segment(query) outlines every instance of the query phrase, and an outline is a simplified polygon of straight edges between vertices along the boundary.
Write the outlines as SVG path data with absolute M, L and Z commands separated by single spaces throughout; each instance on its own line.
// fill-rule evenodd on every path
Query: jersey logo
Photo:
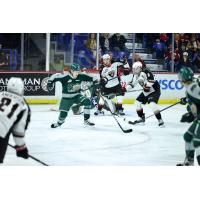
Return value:
M 114 71 L 114 70 L 111 71 L 107 74 L 111 77 L 114 77 L 115 72 Z

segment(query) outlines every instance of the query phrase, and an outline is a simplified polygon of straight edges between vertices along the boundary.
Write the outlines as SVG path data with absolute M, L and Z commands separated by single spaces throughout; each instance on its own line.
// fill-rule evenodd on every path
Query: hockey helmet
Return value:
M 15 77 L 13 77 L 9 79 L 7 86 L 7 91 L 13 93 L 17 94 L 22 96 L 24 92 L 24 84 L 21 78 Z
M 132 66 L 132 69 L 134 74 L 138 74 L 142 71 L 142 67 L 143 67 L 141 62 L 139 61 L 135 62 L 134 62 Z
M 183 69 L 182 67 L 178 74 L 178 77 L 180 81 L 184 82 L 188 81 L 192 81 L 194 77 L 194 74 L 191 68 L 187 67 L 183 67 Z
M 70 67 L 72 71 L 80 71 L 80 66 L 77 64 L 73 63 Z
M 108 59 L 110 59 L 111 58 L 109 54 L 104 54 L 102 57 L 103 60 Z

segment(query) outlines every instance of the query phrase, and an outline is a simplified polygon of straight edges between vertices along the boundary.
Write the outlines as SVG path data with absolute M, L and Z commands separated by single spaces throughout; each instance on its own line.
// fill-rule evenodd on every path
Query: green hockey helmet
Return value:
M 77 64 L 73 63 L 74 64 L 71 64 L 70 68 L 72 69 L 70 70 L 76 71 L 80 71 L 80 66 Z
M 187 67 L 183 67 L 179 72 L 178 76 L 180 81 L 184 82 L 188 81 L 192 81 L 194 77 L 194 74 L 191 68 Z

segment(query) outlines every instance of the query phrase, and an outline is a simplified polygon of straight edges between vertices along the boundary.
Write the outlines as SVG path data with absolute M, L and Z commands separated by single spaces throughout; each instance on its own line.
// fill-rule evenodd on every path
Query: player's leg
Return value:
M 89 120 L 90 118 L 91 102 L 90 99 L 82 95 L 79 95 L 76 99 L 76 103 L 77 103 L 84 106 L 84 112 L 83 110 L 84 114 L 84 123 L 85 125 L 94 126 L 95 124 L 89 121 L 91 120 Z
M 94 115 L 97 115 L 95 116 L 100 115 L 104 115 L 103 106 L 104 108 L 104 102 L 102 98 L 100 96 L 99 101 L 97 107 L 97 109 L 94 113 Z
M 60 112 L 57 122 L 52 124 L 51 127 L 52 128 L 56 128 L 60 126 L 64 123 L 67 116 L 70 108 L 72 105 L 74 101 L 75 100 L 71 99 L 62 98 L 60 103 L 59 110 Z
M 193 139 L 195 151 L 196 151 L 196 156 L 198 164 L 199 166 L 200 164 L 200 119 L 197 118 L 193 123 L 195 124 L 194 131 L 194 139 Z
M 116 110 L 119 115 L 125 115 L 123 105 L 122 107 L 123 101 L 123 96 L 122 95 L 120 96 L 115 97 L 117 98 L 116 106 Z M 122 88 L 121 84 L 120 84 L 116 86 L 114 90 L 115 90 L 114 93 L 117 94 L 122 94 L 123 92 L 122 93 Z
M 74 115 L 80 115 L 83 111 L 83 106 L 82 106 L 79 104 L 75 104 L 73 105 L 72 105 L 71 109 Z
M 117 99 L 116 106 L 116 110 L 119 115 L 125 115 L 124 110 L 124 108 L 122 106 L 123 101 L 123 97 L 122 96 L 118 96 L 116 97 Z
M 194 165 L 194 157 L 195 149 L 193 141 L 194 133 L 196 126 L 194 122 L 192 124 L 184 135 L 183 137 L 185 142 L 185 151 L 186 157 L 184 162 L 182 163 L 176 164 L 179 166 L 190 166 Z
M 164 124 L 164 122 L 161 115 L 160 110 L 157 104 L 160 97 L 160 91 L 157 91 L 149 95 L 148 96 L 148 101 L 149 105 L 155 116 L 158 121 L 158 125 L 161 126 L 165 125 Z
M 141 93 L 137 98 L 135 104 L 137 114 L 141 121 L 142 119 L 142 122 L 145 122 L 145 112 L 144 114 L 142 104 L 146 104 L 147 100 L 147 99 L 143 93 Z
M 0 137 L 0 163 L 3 163 L 4 159 L 8 144 L 8 142 L 10 134 L 6 134 L 8 135 L 4 138 Z

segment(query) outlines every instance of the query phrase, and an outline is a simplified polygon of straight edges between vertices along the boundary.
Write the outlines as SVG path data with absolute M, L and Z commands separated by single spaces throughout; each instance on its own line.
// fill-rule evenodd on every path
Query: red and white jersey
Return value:
M 147 70 L 149 69 L 144 69 L 144 70 L 140 72 L 141 73 L 135 75 L 133 79 L 132 84 L 135 86 L 139 83 L 141 87 L 142 87 L 144 91 L 143 92 L 145 96 L 146 96 L 156 91 L 160 91 L 160 87 L 158 82 L 159 81 L 155 80 L 154 76 L 151 71 Z
M 24 143 L 23 137 L 24 137 L 26 129 L 30 120 L 30 110 L 28 105 L 25 101 L 23 97 L 24 96 L 20 96 L 13 93 L 7 92 L 6 91 L 0 93 L 0 137 L 4 137 L 11 131 L 13 135 L 16 145 L 23 145 Z
M 104 67 L 101 73 L 101 77 L 104 78 L 108 79 L 107 80 L 107 82 L 105 86 L 106 88 L 110 88 L 114 87 L 119 84 L 120 84 L 120 81 L 118 69 L 121 65 L 122 67 L 122 63 L 120 62 L 115 62 L 109 67 Z

